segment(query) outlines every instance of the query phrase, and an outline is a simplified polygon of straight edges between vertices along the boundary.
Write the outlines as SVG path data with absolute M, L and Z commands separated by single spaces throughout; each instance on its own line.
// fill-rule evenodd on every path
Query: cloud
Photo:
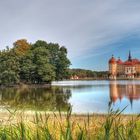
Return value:
M 0 2 L 0 14 L 1 20 L 0 24 L 1 30 L 0 35 L 1 39 L 0 44 L 1 48 L 7 45 L 9 45 L 14 41 L 20 38 L 26 38 L 30 41 L 33 42 L 38 39 L 42 39 L 53 42 L 57 42 L 67 47 L 69 51 L 69 57 L 74 60 L 74 59 L 84 55 L 88 55 L 88 57 L 91 57 L 102 54 L 109 51 L 111 49 L 110 45 L 120 41 L 128 36 L 135 34 L 140 34 L 140 1 L 136 0 L 88 0 L 72 0 L 68 1 L 64 0 L 29 0 L 31 1 L 25 0 L 24 1 L 18 0 L 6 0 Z M 105 52 L 101 51 L 105 48 Z

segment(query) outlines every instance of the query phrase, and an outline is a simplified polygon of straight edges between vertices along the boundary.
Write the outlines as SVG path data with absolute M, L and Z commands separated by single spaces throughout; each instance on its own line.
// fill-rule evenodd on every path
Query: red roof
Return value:
M 117 60 L 117 64 L 123 64 L 122 60 L 120 58 Z
M 130 65 L 131 66 L 136 64 L 140 64 L 140 61 L 137 59 L 132 59 L 132 61 L 127 60 L 127 61 L 124 62 L 124 65 Z
M 132 59 L 132 61 L 136 63 L 139 62 L 140 62 L 138 59 Z
M 117 60 L 116 60 L 113 55 L 112 57 L 109 61 L 109 64 L 117 64 L 115 63 L 119 64 L 131 66 L 133 66 L 137 64 L 140 64 L 140 61 L 137 59 L 133 59 L 129 60 L 129 58 L 127 61 L 123 62 L 120 58 Z
M 132 61 L 126 61 L 125 60 L 124 65 L 127 65 L 132 66 L 136 64 Z
M 109 61 L 110 64 L 112 64 L 116 63 L 116 59 L 112 56 L 112 57 Z

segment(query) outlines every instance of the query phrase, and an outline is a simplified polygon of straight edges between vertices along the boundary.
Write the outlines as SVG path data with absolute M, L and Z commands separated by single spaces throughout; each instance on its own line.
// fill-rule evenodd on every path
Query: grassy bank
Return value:
M 60 114 L 62 113 L 47 115 L 49 114 L 43 113 L 27 114 L 23 112 L 19 113 L 14 112 L 10 112 L 9 115 L 5 114 L 6 115 L 1 116 L 0 131 L 0 139 L 3 140 L 37 140 L 139 140 L 140 138 L 140 126 L 139 115 L 137 116 L 133 116 L 121 115 L 121 111 L 117 111 L 113 112 L 111 109 L 107 115 L 72 115 L 70 111 L 67 112 L 67 114 Z

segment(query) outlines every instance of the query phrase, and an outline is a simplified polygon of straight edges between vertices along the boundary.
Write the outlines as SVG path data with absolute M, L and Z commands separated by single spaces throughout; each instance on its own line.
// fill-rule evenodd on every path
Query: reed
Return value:
M 140 123 L 139 119 L 140 115 L 134 116 L 128 116 L 122 115 L 123 110 L 119 111 L 119 110 L 114 111 L 110 108 L 107 115 L 83 115 L 85 116 L 75 115 L 71 114 L 71 109 L 69 109 L 66 114 L 62 114 L 61 110 L 58 114 L 54 113 L 50 115 L 44 112 L 45 113 L 36 113 L 32 117 L 28 117 L 22 113 L 17 115 L 16 112 L 12 113 L 10 113 L 9 119 L 5 120 L 8 121 L 3 123 L 1 121 L 0 125 L 0 139 L 3 140 L 139 140 L 140 138 Z

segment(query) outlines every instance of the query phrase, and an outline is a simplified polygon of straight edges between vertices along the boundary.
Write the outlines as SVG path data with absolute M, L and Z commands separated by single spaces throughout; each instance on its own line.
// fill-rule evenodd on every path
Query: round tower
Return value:
M 109 60 L 108 64 L 109 62 L 109 78 L 112 79 L 116 79 L 117 71 L 117 62 L 113 55 L 112 54 L 112 58 Z

